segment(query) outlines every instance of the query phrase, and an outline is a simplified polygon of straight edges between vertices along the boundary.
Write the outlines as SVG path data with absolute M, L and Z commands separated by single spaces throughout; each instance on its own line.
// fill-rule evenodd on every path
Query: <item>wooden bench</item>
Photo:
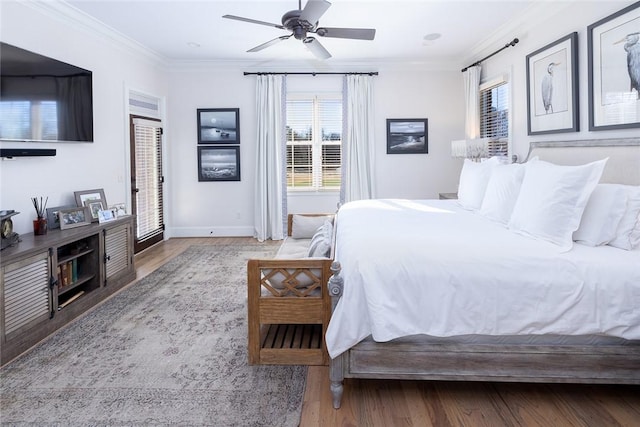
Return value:
M 292 258 L 257 259 L 249 260 L 247 266 L 248 296 L 248 344 L 249 364 L 296 365 L 328 365 L 328 355 L 325 344 L 324 337 L 331 314 L 331 301 L 326 287 L 331 274 L 332 257 L 310 258 L 303 256 Z M 291 213 L 288 217 L 288 236 L 281 247 L 279 254 L 295 246 L 305 254 L 311 239 L 296 239 L 291 237 L 294 233 L 294 217 Z M 325 214 L 298 214 L 304 217 L 310 218 L 331 215 Z M 325 221 L 322 217 L 316 221 Z

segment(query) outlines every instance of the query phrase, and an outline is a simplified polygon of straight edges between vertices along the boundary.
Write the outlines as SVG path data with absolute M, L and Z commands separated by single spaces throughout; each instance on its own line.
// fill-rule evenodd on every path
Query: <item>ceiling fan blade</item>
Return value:
M 257 52 L 280 42 L 286 40 L 292 36 L 292 34 L 278 37 L 255 47 L 247 51 L 248 52 Z
M 312 37 L 308 37 L 303 40 L 304 45 L 309 49 L 316 58 L 324 60 L 330 58 L 331 54 L 325 49 L 319 41 Z
M 322 27 L 317 29 L 316 29 L 315 33 L 322 37 L 341 38 L 351 39 L 370 40 L 374 40 L 376 29 L 345 28 L 340 28 Z
M 305 6 L 300 15 L 299 20 L 307 22 L 313 26 L 315 26 L 319 19 L 328 9 L 331 5 L 331 3 L 325 0 L 308 0 Z
M 223 15 L 222 17 L 224 18 L 236 20 L 251 23 L 273 27 L 281 29 L 285 29 L 285 27 L 281 25 L 263 21 L 256 20 L 248 18 L 241 17 L 233 15 Z

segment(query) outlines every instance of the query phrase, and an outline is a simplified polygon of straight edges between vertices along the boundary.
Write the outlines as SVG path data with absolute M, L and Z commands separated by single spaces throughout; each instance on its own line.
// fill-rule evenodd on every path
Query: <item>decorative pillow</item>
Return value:
M 325 220 L 324 224 L 318 228 L 311 241 L 309 248 L 308 257 L 328 257 L 331 249 L 331 245 L 333 228 L 332 222 L 329 220 Z
M 573 233 L 573 240 L 589 246 L 595 246 L 604 245 L 613 240 L 616 236 L 616 231 L 626 210 L 627 204 L 627 192 L 623 185 L 607 184 L 598 184 L 591 195 L 583 213 L 580 225 L 577 231 Z
M 526 163 L 524 179 L 508 225 L 510 229 L 522 234 L 548 241 L 559 246 L 562 251 L 567 251 L 571 249 L 573 243 L 572 236 L 574 231 L 578 229 L 582 215 L 589 198 L 600 178 L 605 165 L 608 158 L 580 166 L 561 166 L 539 160 Z
M 499 160 L 495 156 L 484 162 L 474 162 L 465 158 L 461 173 L 458 191 L 458 203 L 464 208 L 470 210 L 476 210 L 480 208 L 484 197 L 488 182 L 491 176 L 492 171 L 495 166 L 499 164 Z
M 508 223 L 519 193 L 525 171 L 525 165 L 516 163 L 505 165 L 499 165 L 493 168 L 479 213 L 486 217 L 504 224 Z
M 640 186 L 621 185 L 627 192 L 627 205 L 626 210 L 620 222 L 616 231 L 616 236 L 613 240 L 609 242 L 609 245 L 622 249 L 631 250 L 640 245 Z
M 298 239 L 307 239 L 312 238 L 316 230 L 323 225 L 325 221 L 332 218 L 332 216 L 325 215 L 313 216 L 308 216 L 296 214 L 293 214 L 292 223 L 292 232 L 291 237 Z

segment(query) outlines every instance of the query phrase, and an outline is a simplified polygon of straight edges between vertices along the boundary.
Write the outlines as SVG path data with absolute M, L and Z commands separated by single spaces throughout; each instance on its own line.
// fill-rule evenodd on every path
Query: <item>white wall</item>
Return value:
M 512 128 L 512 141 L 514 152 L 524 159 L 531 141 L 563 141 L 568 140 L 636 137 L 640 136 L 640 129 L 632 129 L 609 131 L 589 131 L 588 86 L 588 67 L 587 32 L 588 26 L 633 3 L 633 1 L 601 1 L 566 3 L 566 9 L 559 14 L 545 19 L 543 25 L 533 21 L 519 28 L 511 37 L 519 37 L 519 43 L 514 47 L 510 47 L 482 64 L 482 80 L 489 79 L 501 74 L 510 73 L 512 78 L 511 85 L 513 103 L 511 112 Z M 573 132 L 531 136 L 527 135 L 526 60 L 527 55 L 575 31 L 578 33 L 579 113 L 580 132 Z
M 242 70 L 235 67 L 201 67 L 197 69 L 173 69 L 169 74 L 168 120 L 170 124 L 167 135 L 168 176 L 167 183 L 172 195 L 168 205 L 172 220 L 168 229 L 168 234 L 175 237 L 210 236 L 253 236 L 253 192 L 255 176 L 255 106 L 254 82 L 252 78 L 243 76 Z M 240 108 L 240 143 L 241 181 L 215 182 L 198 182 L 197 165 L 197 108 Z
M 32 232 L 32 221 L 37 216 L 29 198 L 33 196 L 49 197 L 48 207 L 75 204 L 73 191 L 103 188 L 109 205 L 127 201 L 128 151 L 128 117 L 125 108 L 125 87 L 132 87 L 162 97 L 166 96 L 166 75 L 158 70 L 157 65 L 126 50 L 116 47 L 103 36 L 87 32 L 55 15 L 54 11 L 34 9 L 24 4 L 15 2 L 1 2 L 0 37 L 2 41 L 93 71 L 94 119 L 94 143 L 22 143 L 0 142 L 1 147 L 10 148 L 26 144 L 31 148 L 57 148 L 57 157 L 31 158 L 26 157 L 0 161 L 0 208 L 17 210 L 22 213 L 13 217 L 15 231 L 21 234 Z

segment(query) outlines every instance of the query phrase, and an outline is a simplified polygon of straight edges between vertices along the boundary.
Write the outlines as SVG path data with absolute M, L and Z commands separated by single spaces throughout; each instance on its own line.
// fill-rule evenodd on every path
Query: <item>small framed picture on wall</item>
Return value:
M 205 109 L 197 109 L 198 144 L 240 144 L 239 113 L 239 108 L 225 109 L 211 108 Z

